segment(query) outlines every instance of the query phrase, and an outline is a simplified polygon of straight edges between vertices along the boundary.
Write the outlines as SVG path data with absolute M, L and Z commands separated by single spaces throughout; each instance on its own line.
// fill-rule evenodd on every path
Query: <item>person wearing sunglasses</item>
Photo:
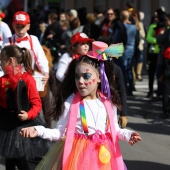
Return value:
M 109 29 L 111 28 L 112 22 L 115 18 L 114 10 L 111 8 L 110 8 L 106 11 L 106 15 L 104 21 L 101 23 L 100 28 L 100 35 L 103 36 L 108 37 L 109 35 Z

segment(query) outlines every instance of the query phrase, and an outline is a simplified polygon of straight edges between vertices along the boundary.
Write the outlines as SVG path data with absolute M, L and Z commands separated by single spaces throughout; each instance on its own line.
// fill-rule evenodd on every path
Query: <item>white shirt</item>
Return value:
M 107 132 L 106 131 L 106 123 L 107 115 L 106 110 L 104 105 L 100 99 L 95 99 L 97 100 L 84 100 L 85 111 L 89 134 L 94 134 L 96 130 L 100 130 L 103 133 Z M 44 139 L 48 139 L 52 141 L 58 140 L 64 136 L 67 129 L 66 128 L 68 123 L 69 115 L 69 111 L 74 95 L 72 94 L 66 101 L 64 105 L 65 105 L 65 107 L 64 111 L 56 125 L 56 128 L 54 129 L 49 129 L 42 126 L 35 126 L 35 128 L 38 132 L 38 136 L 39 136 Z M 120 140 L 124 140 L 128 142 L 131 136 L 132 133 L 133 132 L 127 129 L 120 129 L 118 124 L 117 121 L 117 109 L 114 105 L 113 107 L 114 121 L 116 129 L 116 132 Z M 80 111 L 78 109 L 77 121 L 75 131 L 75 133 L 80 134 L 84 134 L 83 127 L 82 129 L 82 124 L 80 115 Z
M 1 21 L 0 24 L 0 36 L 2 36 L 2 41 L 0 41 L 0 45 L 1 47 L 3 43 L 3 39 L 4 40 L 12 36 L 12 35 L 11 31 L 9 27 L 5 22 Z
M 57 65 L 56 78 L 61 82 L 62 82 L 65 76 L 65 74 L 67 70 L 68 66 L 72 59 L 73 58 L 71 58 L 69 53 L 64 53 L 59 60 L 58 67 Z
M 0 35 L 2 39 L 1 41 L 0 39 L 0 50 L 1 50 L 3 43 L 4 40 L 12 36 L 12 35 L 11 31 L 9 27 L 5 22 L 1 21 L 0 22 Z M 0 77 L 4 75 L 4 73 L 1 68 L 0 66 Z
M 17 38 L 19 37 L 15 34 L 13 34 L 11 38 L 12 42 L 13 43 L 17 45 L 22 48 L 23 47 L 24 47 L 31 51 L 30 52 L 32 56 L 32 67 L 34 70 L 35 66 L 35 62 L 37 66 L 38 64 L 42 72 L 42 74 L 47 73 L 49 73 L 48 61 L 43 50 L 39 41 L 37 37 L 33 35 L 30 35 L 32 39 L 33 48 L 33 52 L 34 51 L 37 58 L 37 60 L 36 62 L 32 51 L 31 50 L 30 40 L 22 41 L 19 43 L 17 43 Z M 3 46 L 10 45 L 9 39 L 6 39 L 3 45 Z M 28 33 L 26 33 L 25 38 L 27 35 L 29 39 L 30 38 Z

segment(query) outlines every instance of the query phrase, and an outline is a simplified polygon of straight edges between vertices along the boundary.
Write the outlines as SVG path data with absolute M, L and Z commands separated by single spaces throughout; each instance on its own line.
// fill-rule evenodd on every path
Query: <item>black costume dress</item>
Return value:
M 44 121 L 41 118 L 39 114 L 33 118 L 25 121 L 21 121 L 18 117 L 18 107 L 16 102 L 19 97 L 21 99 L 20 103 L 22 104 L 21 100 L 22 101 L 28 102 L 29 108 L 27 109 L 33 109 L 34 107 L 31 100 L 32 100 L 36 98 L 38 96 L 37 100 L 39 98 L 37 90 L 36 91 L 35 81 L 32 76 L 26 73 L 25 73 L 21 76 L 20 80 L 24 81 L 26 85 L 26 88 L 28 93 L 24 94 L 23 89 L 20 89 L 21 93 L 20 94 L 16 91 L 17 89 L 10 88 L 9 84 L 9 79 L 7 75 L 0 77 L 0 144 L 0 157 L 7 159 L 19 158 L 23 157 L 35 159 L 33 158 L 42 158 L 52 146 L 52 144 L 50 141 L 42 139 L 38 137 L 34 138 L 26 138 L 22 137 L 19 133 L 22 128 L 25 127 L 39 125 L 45 125 Z M 6 107 L 4 107 L 5 103 L 6 101 Z M 17 95 L 21 95 L 22 96 L 17 96 Z M 32 95 L 32 99 L 31 98 Z

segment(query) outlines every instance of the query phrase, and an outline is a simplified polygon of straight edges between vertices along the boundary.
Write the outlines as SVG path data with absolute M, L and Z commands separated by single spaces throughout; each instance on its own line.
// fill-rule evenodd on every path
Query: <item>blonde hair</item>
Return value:
M 86 17 L 86 21 L 89 23 L 94 23 L 96 20 L 96 15 L 93 13 L 87 13 Z

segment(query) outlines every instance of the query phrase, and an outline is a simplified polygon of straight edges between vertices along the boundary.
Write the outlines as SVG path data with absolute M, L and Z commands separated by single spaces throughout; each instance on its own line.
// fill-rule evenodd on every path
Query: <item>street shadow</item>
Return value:
M 0 164 L 2 165 L 6 164 L 5 163 L 4 159 L 0 157 Z
M 141 131 L 159 134 L 170 134 L 170 119 L 163 119 L 159 118 L 159 116 L 162 112 L 162 105 L 161 101 L 158 101 L 150 100 L 144 97 L 140 96 L 135 96 L 131 97 L 127 97 L 127 110 L 128 116 L 136 117 L 140 117 L 145 119 L 148 123 L 149 124 L 132 123 L 128 123 L 127 126 L 131 128 L 136 130 Z
M 124 161 L 126 165 L 128 170 L 168 170 L 170 169 L 170 165 L 166 165 L 159 163 L 152 162 L 142 161 L 135 161 L 131 160 L 133 161 L 128 160 L 124 160 Z
M 134 123 L 128 123 L 127 126 L 128 127 L 132 129 L 136 129 L 134 130 L 138 131 L 151 133 L 160 134 L 170 135 L 170 129 L 166 127 L 163 127 L 163 125 L 155 124 L 154 125 L 152 124 Z M 162 129 L 167 128 L 164 130 Z
M 134 116 L 136 115 L 142 117 L 146 119 L 151 117 L 152 115 L 152 118 L 157 118 L 157 117 L 161 112 L 162 114 L 162 108 L 161 101 L 153 101 L 148 99 L 144 97 L 128 97 L 127 99 L 127 103 L 128 113 L 130 113 L 130 116 Z

